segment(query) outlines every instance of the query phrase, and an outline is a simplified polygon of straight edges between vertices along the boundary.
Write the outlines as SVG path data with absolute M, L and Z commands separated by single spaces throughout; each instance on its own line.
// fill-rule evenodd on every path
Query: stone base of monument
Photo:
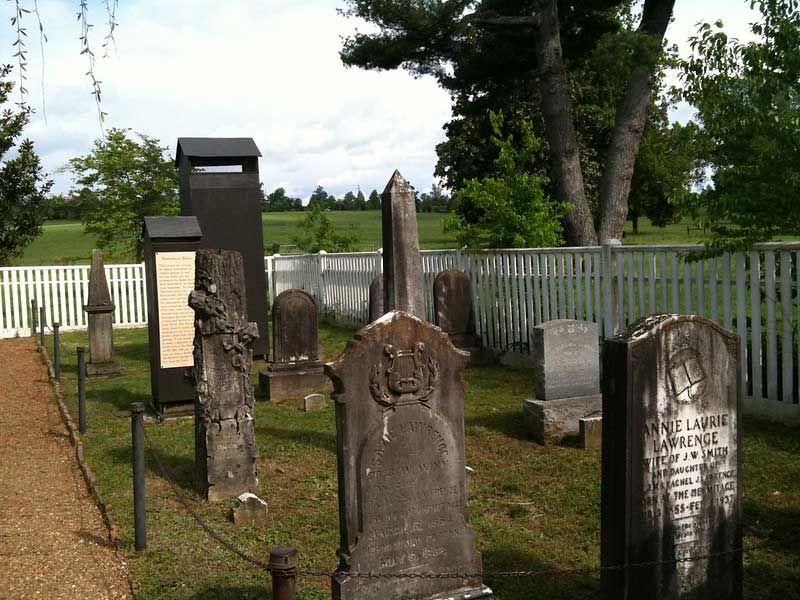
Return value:
M 302 398 L 310 392 L 318 389 L 327 383 L 328 379 L 324 373 L 324 367 L 321 362 L 304 366 L 294 367 L 290 369 L 284 367 L 278 368 L 270 366 L 266 372 L 259 372 L 259 385 L 262 396 L 266 401 L 277 402 L 285 400 Z
M 593 416 L 579 419 L 579 444 L 582 449 L 600 449 L 602 446 L 602 416 Z
M 107 361 L 109 362 L 90 363 L 92 362 L 86 364 L 86 374 L 88 377 L 114 375 L 121 372 L 121 365 L 116 361 Z
M 550 400 L 527 399 L 523 401 L 523 408 L 525 427 L 530 436 L 538 443 L 544 445 L 557 445 L 563 442 L 566 438 L 576 437 L 580 434 L 579 425 L 580 419 L 597 414 L 602 410 L 602 394 Z

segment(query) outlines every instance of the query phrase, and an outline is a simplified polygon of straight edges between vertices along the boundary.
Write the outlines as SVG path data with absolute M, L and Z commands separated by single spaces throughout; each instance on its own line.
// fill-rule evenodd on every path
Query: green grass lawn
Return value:
M 133 549 L 133 528 L 129 407 L 133 401 L 150 402 L 146 329 L 116 330 L 115 348 L 124 372 L 119 376 L 87 382 L 88 432 L 84 438 L 87 458 L 121 528 L 122 545 L 142 598 L 214 599 L 229 598 L 269 598 L 269 577 L 211 541 L 179 504 L 154 462 L 157 454 L 197 512 L 225 537 L 250 554 L 266 560 L 271 547 L 288 544 L 298 547 L 301 569 L 334 569 L 338 534 L 334 409 L 331 403 L 321 412 L 303 413 L 299 401 L 276 405 L 256 404 L 256 434 L 259 447 L 260 496 L 269 503 L 270 517 L 267 526 L 237 530 L 226 518 L 230 503 L 209 505 L 192 492 L 193 426 L 191 419 L 147 423 L 149 441 L 147 481 L 148 550 L 137 554 Z M 599 597 L 599 575 L 592 573 L 515 579 L 491 576 L 496 571 L 586 568 L 599 564 L 600 502 L 600 452 L 567 447 L 543 448 L 526 439 L 522 427 L 521 401 L 532 392 L 531 374 L 528 370 L 497 366 L 468 370 L 465 413 L 467 462 L 476 472 L 469 483 L 470 517 L 483 558 L 487 584 L 493 588 L 498 600 L 570 600 Z M 745 555 L 745 598 L 756 600 L 791 597 L 800 587 L 800 439 L 796 430 L 747 418 L 743 427 L 744 545 L 768 544 Z M 66 402 L 77 422 L 75 346 L 86 343 L 86 333 L 63 334 L 63 380 Z M 354 332 L 323 325 L 321 335 L 326 361 L 334 358 Z M 329 582 L 324 578 L 301 578 L 298 597 L 307 600 L 329 598 Z
M 14 264 L 21 265 L 88 264 L 95 237 L 84 234 L 82 224 L 76 221 L 50 221 L 44 225 L 43 234 L 31 244 Z M 357 251 L 371 251 L 382 246 L 380 211 L 332 211 L 327 214 L 339 231 L 355 237 Z M 624 243 L 635 245 L 700 243 L 706 238 L 702 232 L 695 230 L 686 230 L 691 221 L 684 221 L 661 228 L 653 227 L 648 219 L 641 219 L 638 233 L 633 235 L 630 221 L 626 224 Z M 294 253 L 292 238 L 299 233 L 298 224 L 302 218 L 303 212 L 262 213 L 265 248 L 280 243 L 280 253 Z M 435 213 L 418 213 L 418 222 L 421 249 L 456 248 L 456 242 L 452 235 L 443 233 L 441 222 L 445 215 Z M 129 262 L 134 261 L 132 256 L 112 253 L 106 257 L 106 264 Z M 778 239 L 798 239 L 787 236 Z
M 36 265 L 89 264 L 91 252 L 95 242 L 95 236 L 84 234 L 82 224 L 78 221 L 48 221 L 43 227 L 43 234 L 33 242 L 13 264 L 21 266 Z M 340 232 L 354 237 L 357 251 L 372 251 L 382 246 L 380 211 L 344 211 L 326 213 Z M 300 233 L 299 225 L 304 213 L 286 212 L 282 213 L 262 213 L 262 219 L 265 248 L 269 248 L 274 244 L 281 244 L 280 253 L 291 253 L 296 251 L 292 244 L 292 238 Z M 419 213 L 418 218 L 420 244 L 423 249 L 452 248 L 456 245 L 453 237 L 442 232 L 441 221 L 445 215 L 434 213 Z M 134 256 L 111 253 L 106 255 L 106 264 L 133 262 Z

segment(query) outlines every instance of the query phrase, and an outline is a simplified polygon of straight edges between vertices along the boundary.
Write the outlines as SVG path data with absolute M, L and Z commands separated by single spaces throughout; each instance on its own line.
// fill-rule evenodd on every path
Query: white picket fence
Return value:
M 87 303 L 90 266 L 49 266 L 0 268 L 0 337 L 5 338 L 30 334 L 30 324 L 31 300 L 36 300 L 37 306 L 45 308 L 46 321 L 49 326 L 58 321 L 62 330 L 77 330 L 87 328 L 86 315 L 82 308 Z M 106 274 L 113 302 L 115 306 L 114 319 L 117 327 L 141 327 L 147 324 L 147 310 L 143 264 L 106 265 Z
M 800 422 L 800 361 L 800 301 L 800 243 L 757 244 L 752 250 L 694 262 L 683 260 L 686 253 L 700 246 L 634 246 L 506 250 L 463 253 L 453 250 L 422 251 L 428 318 L 432 320 L 432 284 L 436 274 L 451 267 L 466 270 L 472 283 L 476 327 L 485 345 L 499 351 L 529 352 L 533 325 L 556 318 L 576 318 L 598 322 L 604 336 L 615 333 L 640 316 L 660 312 L 702 314 L 739 333 L 742 340 L 741 369 L 746 410 L 788 422 Z M 352 326 L 368 322 L 368 290 L 371 280 L 383 270 L 379 252 L 302 255 L 264 257 L 271 298 L 288 288 L 301 288 L 313 295 L 323 316 Z M 59 322 L 65 331 L 86 328 L 86 318 L 82 308 L 87 298 L 89 266 L 16 267 L 0 269 L 0 336 L 29 335 L 31 298 L 46 309 L 48 323 Z M 147 318 L 144 265 L 106 265 L 115 311 L 116 327 L 145 326 Z
M 465 253 L 454 251 L 422 251 L 428 318 L 432 319 L 432 282 L 437 273 L 453 267 L 465 270 L 471 279 L 476 327 L 485 345 L 499 351 L 530 352 L 533 325 L 552 319 L 575 318 L 597 322 L 604 336 L 611 335 L 645 314 L 664 312 L 704 315 L 739 334 L 742 340 L 741 371 L 746 411 L 788 422 L 800 422 L 800 377 L 798 373 L 800 306 L 800 243 L 758 244 L 749 251 L 693 262 L 683 260 L 687 253 L 701 248 L 693 245 L 657 246 L 633 246 L 506 250 Z M 352 253 L 274 257 L 268 260 L 272 297 L 290 287 L 305 289 L 316 298 L 321 313 L 345 324 L 367 323 L 369 282 L 383 270 L 379 253 Z

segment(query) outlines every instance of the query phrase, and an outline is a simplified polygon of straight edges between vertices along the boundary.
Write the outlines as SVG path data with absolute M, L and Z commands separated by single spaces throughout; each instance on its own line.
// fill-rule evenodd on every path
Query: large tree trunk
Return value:
M 571 113 L 571 106 L 562 56 L 557 5 L 557 0 L 542 0 L 538 5 L 536 30 L 534 36 L 539 70 L 543 113 L 550 150 L 553 175 L 560 200 L 572 203 L 573 208 L 565 218 L 566 240 L 569 245 L 597 245 L 597 238 L 590 208 L 586 199 L 578 146 Z
M 653 76 L 659 52 L 654 51 L 641 63 L 633 68 L 625 95 L 618 108 L 612 139 L 606 156 L 600 190 L 600 218 L 599 241 L 615 238 L 621 241 L 628 210 L 628 201 L 635 162 L 645 125 L 653 88 Z M 660 50 L 664 35 L 672 14 L 675 0 L 645 0 L 639 32 L 651 36 L 653 44 Z

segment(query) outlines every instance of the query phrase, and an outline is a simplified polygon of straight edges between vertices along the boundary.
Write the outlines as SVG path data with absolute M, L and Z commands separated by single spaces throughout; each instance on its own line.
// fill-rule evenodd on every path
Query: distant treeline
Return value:
M 356 192 L 348 191 L 340 199 L 329 193 L 321 186 L 317 186 L 311 195 L 307 206 L 303 206 L 301 199 L 288 196 L 284 188 L 280 186 L 272 192 L 263 196 L 262 207 L 262 212 L 277 212 L 302 211 L 309 207 L 320 206 L 323 210 L 338 211 L 379 210 L 381 206 L 380 194 L 374 188 L 367 198 L 360 189 Z M 446 213 L 456 209 L 456 203 L 451 197 L 443 192 L 440 186 L 434 185 L 429 193 L 418 194 L 416 200 L 417 212 L 437 212 Z

